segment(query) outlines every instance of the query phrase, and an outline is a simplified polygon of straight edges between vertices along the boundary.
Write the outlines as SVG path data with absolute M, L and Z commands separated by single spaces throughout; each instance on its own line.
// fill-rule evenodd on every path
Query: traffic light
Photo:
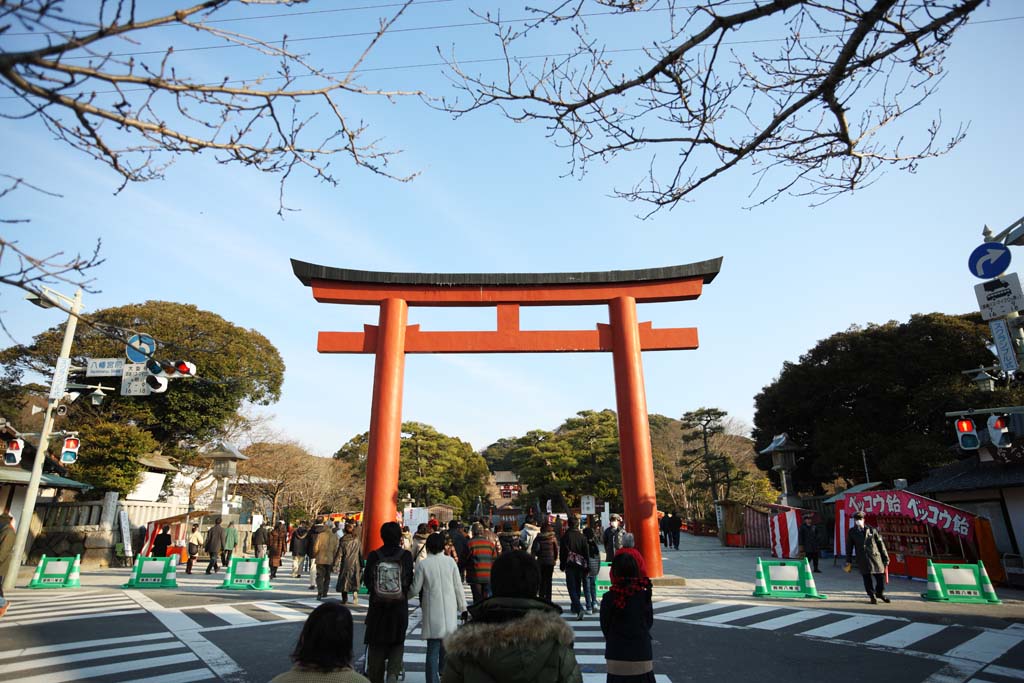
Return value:
M 14 439 L 7 442 L 7 444 L 4 459 L 4 464 L 10 466 L 15 466 L 20 464 L 24 445 L 24 441 L 21 439 Z
M 1011 446 L 1013 442 L 1014 435 L 1010 433 L 1008 415 L 990 415 L 987 420 L 987 429 L 989 438 L 991 445 L 997 448 L 1007 448 Z
M 179 360 L 174 363 L 175 371 L 176 369 L 177 376 L 187 377 L 185 376 L 195 376 L 197 369 L 195 364 L 184 360 Z
M 67 437 L 64 441 L 60 459 L 61 464 L 71 464 L 77 461 L 80 444 L 80 440 L 76 437 Z
M 955 426 L 957 433 L 959 447 L 964 450 L 978 450 L 981 444 L 979 436 L 976 430 L 974 421 L 968 418 L 960 418 L 956 420 Z
M 160 376 L 150 374 L 146 379 L 146 383 L 150 388 L 152 393 L 162 393 L 166 391 L 168 387 L 168 377 Z

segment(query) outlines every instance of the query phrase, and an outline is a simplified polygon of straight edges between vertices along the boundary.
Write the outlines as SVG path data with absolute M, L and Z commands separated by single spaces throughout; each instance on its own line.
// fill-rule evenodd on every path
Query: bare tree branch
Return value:
M 649 173 L 629 189 L 615 191 L 619 197 L 651 205 L 647 216 L 683 201 L 708 182 L 745 162 L 755 168 L 755 205 L 787 193 L 811 197 L 817 203 L 870 184 L 887 165 L 913 171 L 921 160 L 946 153 L 965 137 L 962 125 L 947 138 L 940 138 L 941 116 L 920 132 L 915 148 L 904 135 L 890 135 L 888 129 L 923 104 L 942 80 L 944 56 L 952 37 L 985 0 L 768 0 L 757 3 L 717 0 L 689 5 L 628 0 L 590 0 L 599 7 L 611 8 L 614 21 L 669 19 L 654 23 L 641 60 L 619 67 L 615 58 L 631 59 L 636 51 L 608 49 L 590 28 L 586 0 L 561 3 L 553 10 L 534 10 L 536 18 L 520 31 L 498 17 L 479 15 L 492 24 L 505 56 L 504 72 L 494 77 L 468 71 L 453 54 L 446 58 L 452 80 L 467 99 L 442 101 L 439 106 L 458 117 L 486 107 L 498 107 L 511 121 L 542 121 L 555 143 L 570 150 L 570 173 L 582 175 L 593 161 L 610 161 L 620 153 L 650 150 Z M 538 59 L 515 56 L 515 47 L 541 30 L 568 31 L 576 44 L 569 54 Z M 658 158 L 658 149 L 669 150 L 669 158 Z M 762 46 L 780 44 L 776 52 Z

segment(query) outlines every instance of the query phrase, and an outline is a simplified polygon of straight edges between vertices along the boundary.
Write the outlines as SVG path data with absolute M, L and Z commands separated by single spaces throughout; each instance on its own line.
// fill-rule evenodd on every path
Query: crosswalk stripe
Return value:
M 943 625 L 923 623 L 912 623 L 901 628 L 870 640 L 868 644 L 899 648 L 903 648 L 926 638 L 947 628 Z
M 583 673 L 583 683 L 605 683 L 607 674 L 603 673 Z M 655 674 L 655 679 L 656 683 L 671 683 L 671 680 L 667 674 Z
M 135 607 L 134 603 L 129 600 L 121 599 L 113 602 L 97 605 L 84 605 L 65 608 L 55 605 L 29 610 L 10 610 L 10 614 L 14 617 L 19 618 L 35 618 L 47 616 L 57 613 L 61 615 L 82 614 L 95 612 L 99 612 L 111 609 L 123 607 Z
M 24 594 L 20 592 L 14 595 L 8 595 L 9 599 L 19 602 L 73 601 L 81 599 L 89 599 L 101 595 L 115 595 L 118 593 L 102 593 L 98 590 L 70 590 L 66 591 L 49 592 L 29 594 Z
M 18 626 L 51 623 L 68 620 L 77 619 L 91 619 L 98 618 L 119 617 L 145 613 L 144 609 L 131 609 L 129 610 L 73 615 L 65 615 L 50 617 L 20 620 L 9 617 L 5 617 L 3 623 L 0 623 L 0 629 L 5 628 L 12 628 Z
M 144 641 L 173 639 L 173 635 L 166 632 L 143 634 L 117 638 L 102 639 L 33 647 L 0 652 L 0 660 L 42 655 L 52 652 L 61 652 L 108 646 L 126 643 L 144 642 Z
M 994 665 L 986 667 L 983 673 L 988 673 L 999 676 L 1024 680 L 1024 670 Z
M 12 601 L 11 613 L 18 612 L 34 612 L 59 608 L 75 608 L 109 604 L 127 601 L 127 597 L 121 594 L 115 595 L 99 596 L 83 600 L 79 600 L 69 601 L 61 599 L 57 599 L 42 601 L 37 601 L 26 604 L 19 600 Z
M 200 625 L 180 610 L 162 606 L 154 600 L 141 592 L 137 591 L 131 595 L 132 600 L 141 606 L 164 625 L 170 632 L 179 633 L 186 631 L 193 631 L 199 629 Z
M 175 641 L 170 643 L 160 643 L 118 648 L 88 651 L 70 654 L 63 654 L 46 658 L 24 660 L 0 666 L 0 674 L 4 674 L 41 668 L 71 664 L 79 662 L 159 651 L 166 651 L 184 648 L 183 645 Z
M 991 662 L 1004 654 L 1010 649 L 1024 640 L 1021 636 L 999 633 L 987 631 L 953 648 L 945 653 L 946 656 L 966 659 L 979 662 Z
M 804 636 L 827 638 L 837 637 L 875 623 L 880 621 L 884 618 L 867 615 L 860 615 L 847 618 L 840 621 L 801 633 Z
M 182 654 L 96 666 L 50 673 L 20 679 L 18 683 L 66 683 L 92 677 L 97 677 L 187 663 L 197 661 L 197 657 L 191 653 Z
M 228 604 L 216 604 L 214 605 L 208 605 L 204 607 L 205 610 L 229 624 L 236 625 L 255 623 L 259 621 Z
M 122 683 L 191 683 L 195 681 L 209 680 L 216 677 L 210 669 L 203 668 L 165 674 L 157 676 L 148 676 L 130 681 L 125 681 Z
M 307 614 L 301 611 L 294 609 L 272 602 L 256 602 L 253 606 L 270 613 L 288 620 L 306 619 Z
M 777 606 L 755 606 L 748 608 L 708 617 L 701 619 L 701 621 L 712 623 L 726 623 L 761 614 L 777 610 Z
M 759 622 L 749 625 L 753 628 L 765 630 L 777 630 L 822 616 L 830 613 L 828 612 L 808 609 L 796 611 L 785 615 Z
M 713 602 L 671 611 L 657 613 L 655 616 L 660 618 L 669 617 L 675 617 L 688 616 L 731 606 L 730 603 Z

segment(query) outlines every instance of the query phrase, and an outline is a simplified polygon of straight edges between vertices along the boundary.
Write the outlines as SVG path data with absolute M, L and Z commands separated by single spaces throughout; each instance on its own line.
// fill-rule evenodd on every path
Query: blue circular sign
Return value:
M 126 348 L 126 356 L 129 361 L 135 363 L 144 363 L 152 356 L 156 349 L 156 341 L 149 335 L 138 334 L 132 336 L 128 341 Z
M 998 242 L 991 242 L 982 244 L 972 251 L 968 261 L 968 265 L 972 275 L 982 279 L 990 279 L 999 276 L 1008 269 L 1011 259 L 1011 252 L 1007 246 Z

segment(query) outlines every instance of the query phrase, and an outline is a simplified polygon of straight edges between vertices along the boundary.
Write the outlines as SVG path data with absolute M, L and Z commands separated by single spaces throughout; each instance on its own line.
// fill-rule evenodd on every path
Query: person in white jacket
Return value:
M 428 537 L 425 543 L 427 555 L 416 565 L 409 598 L 419 595 L 422 613 L 422 636 L 427 643 L 426 662 L 426 683 L 439 683 L 440 675 L 444 665 L 443 639 L 457 630 L 460 616 L 468 610 L 457 563 L 443 552 L 445 544 L 443 534 L 435 533 Z

